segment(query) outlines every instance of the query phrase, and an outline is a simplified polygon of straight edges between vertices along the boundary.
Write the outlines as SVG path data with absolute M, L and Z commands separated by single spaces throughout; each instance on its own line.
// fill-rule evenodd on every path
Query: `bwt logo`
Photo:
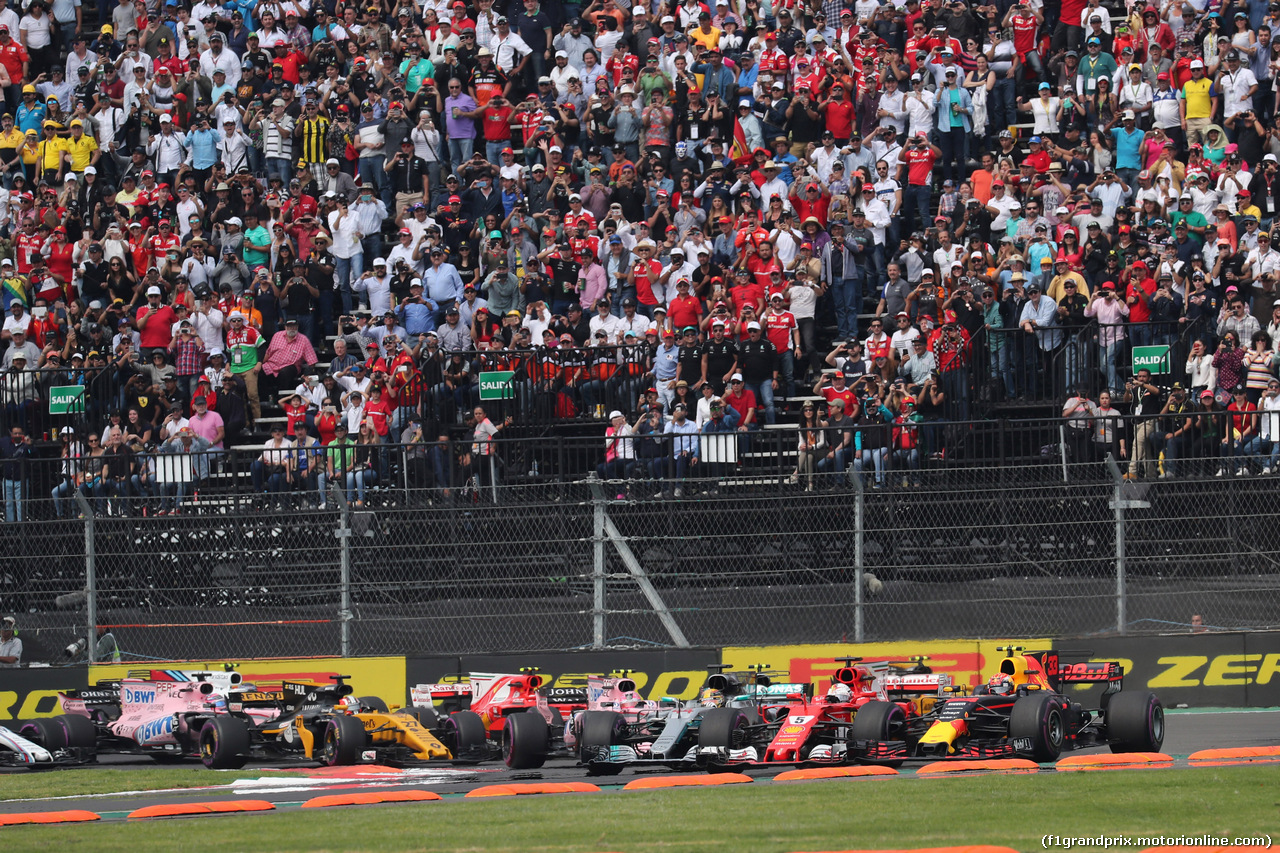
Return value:
M 153 689 L 142 689 L 125 687 L 124 692 L 124 702 L 127 704 L 154 704 L 156 697 L 156 691 Z
M 136 739 L 138 743 L 150 743 L 172 734 L 174 730 L 174 719 L 171 715 L 150 721 L 140 726 L 136 732 Z

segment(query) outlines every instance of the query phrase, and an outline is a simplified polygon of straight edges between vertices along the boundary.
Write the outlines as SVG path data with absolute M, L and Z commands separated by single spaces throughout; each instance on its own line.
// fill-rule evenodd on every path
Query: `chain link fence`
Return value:
M 593 475 L 601 441 L 501 443 L 490 476 L 481 476 L 482 457 L 459 488 L 420 488 L 410 470 L 392 472 L 356 506 L 354 490 L 329 488 L 322 510 L 319 490 L 262 495 L 237 482 L 231 492 L 200 492 L 172 517 L 119 513 L 120 500 L 73 499 L 82 516 L 19 521 L 0 527 L 10 558 L 0 579 L 0 608 L 21 618 L 28 660 L 67 661 L 63 649 L 96 624 L 110 627 L 127 660 L 434 653 L 629 647 L 1165 632 L 1187 627 L 1195 613 L 1214 628 L 1257 629 L 1280 624 L 1280 490 L 1264 476 L 1214 476 L 1230 462 L 1204 458 L 1178 476 L 1131 482 L 1101 461 L 1078 462 L 1049 443 L 1032 463 L 993 466 L 938 458 L 906 470 L 820 477 L 812 493 L 786 481 L 795 461 L 783 451 L 749 471 L 727 465 L 713 477 L 687 476 L 677 500 L 670 480 L 600 481 Z M 1029 446 L 1055 432 L 1047 422 L 1031 441 Z M 976 425 L 965 441 L 982 442 Z

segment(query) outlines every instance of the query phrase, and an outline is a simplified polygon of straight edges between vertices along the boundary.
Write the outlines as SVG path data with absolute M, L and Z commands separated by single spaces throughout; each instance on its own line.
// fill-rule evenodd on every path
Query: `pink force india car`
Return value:
M 249 718 L 263 723 L 279 715 L 280 709 L 274 698 L 255 703 L 252 692 L 236 693 L 242 689 L 241 674 L 230 671 L 137 670 L 118 681 L 104 681 L 86 689 L 64 691 L 59 697 L 63 715 L 30 722 L 22 731 L 36 741 L 49 746 L 62 746 L 104 753 L 145 755 L 163 763 L 201 756 L 201 740 L 217 739 L 218 719 L 228 715 L 227 695 L 250 697 L 241 710 Z

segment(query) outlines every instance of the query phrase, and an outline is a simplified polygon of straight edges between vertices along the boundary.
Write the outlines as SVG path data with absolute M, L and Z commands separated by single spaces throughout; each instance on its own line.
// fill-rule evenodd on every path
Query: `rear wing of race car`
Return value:
M 1058 681 L 1060 685 L 1073 684 L 1105 684 L 1101 699 L 1104 704 L 1109 696 L 1120 691 L 1123 687 L 1124 667 L 1116 661 L 1085 661 L 1061 665 L 1059 670 Z
M 785 702 L 790 696 L 802 695 L 808 699 L 812 698 L 814 694 L 814 684 L 807 683 L 772 683 L 765 685 L 746 686 L 742 694 L 758 702 Z
M 1081 661 L 1070 663 L 1062 663 L 1059 656 L 1066 654 L 1075 657 L 1090 657 L 1094 652 L 1086 650 L 1048 650 L 1033 652 L 1024 652 L 1022 657 L 1038 663 L 1052 689 L 1060 691 L 1065 684 L 1107 684 L 1104 695 L 1117 692 L 1121 689 L 1124 675 L 1124 667 L 1116 661 Z M 1021 650 L 1015 649 L 1008 649 L 1010 653 Z
M 953 683 L 952 676 L 944 673 L 919 673 L 903 674 L 891 672 L 881 676 L 881 683 L 886 693 L 890 695 L 942 695 Z
M 433 707 L 433 701 L 439 701 L 454 697 L 465 697 L 469 700 L 472 696 L 472 685 L 468 682 L 441 682 L 439 683 L 425 683 L 416 685 L 410 689 L 411 705 L 423 707 Z

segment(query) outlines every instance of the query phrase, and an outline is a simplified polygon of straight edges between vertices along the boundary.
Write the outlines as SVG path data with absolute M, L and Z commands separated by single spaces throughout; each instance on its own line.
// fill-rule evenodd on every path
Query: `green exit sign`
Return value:
M 1134 372 L 1144 368 L 1149 370 L 1153 375 L 1170 373 L 1169 346 L 1142 346 L 1132 348 L 1132 367 Z
M 514 371 L 492 371 L 479 373 L 479 400 L 484 401 L 514 399 L 514 389 L 511 381 L 514 375 Z
M 85 388 L 81 386 L 57 386 L 49 388 L 49 414 L 54 415 L 82 412 Z

